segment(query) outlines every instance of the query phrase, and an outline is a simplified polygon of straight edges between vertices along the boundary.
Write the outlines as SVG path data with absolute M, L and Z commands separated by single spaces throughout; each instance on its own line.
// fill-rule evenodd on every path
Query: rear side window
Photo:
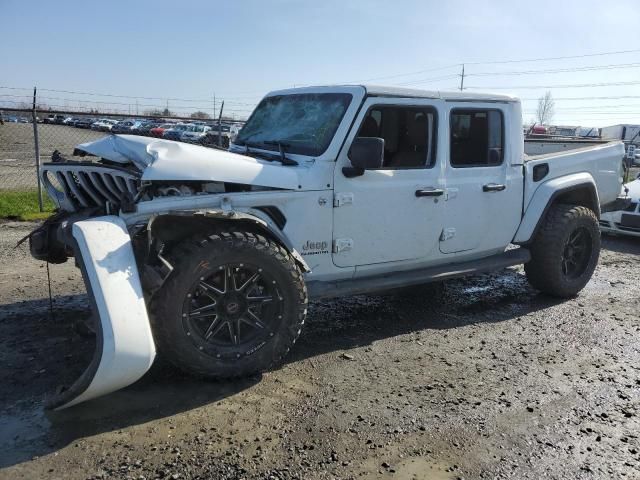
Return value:
M 450 135 L 450 162 L 453 167 L 481 167 L 502 165 L 504 156 L 504 119 L 501 111 L 489 109 L 484 110 L 476 109 L 471 110 L 461 109 L 455 109 L 451 112 Z

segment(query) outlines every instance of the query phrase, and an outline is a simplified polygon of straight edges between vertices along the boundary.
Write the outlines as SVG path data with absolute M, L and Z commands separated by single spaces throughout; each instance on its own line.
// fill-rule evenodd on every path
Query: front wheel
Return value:
M 284 248 L 260 235 L 241 231 L 230 232 L 188 240 L 174 250 L 172 256 L 174 269 L 169 279 L 155 295 L 152 307 L 154 335 L 160 353 L 176 366 L 188 373 L 211 378 L 225 378 L 246 376 L 265 370 L 279 362 L 290 349 L 300 334 L 307 310 L 307 293 L 302 274 L 293 259 Z
M 531 248 L 531 261 L 525 265 L 525 271 L 528 279 L 532 286 L 541 291 L 550 295 L 563 298 L 575 296 L 590 280 L 598 261 L 600 249 L 600 234 L 597 217 L 588 207 L 564 204 L 556 204 L 551 207 L 534 239 Z

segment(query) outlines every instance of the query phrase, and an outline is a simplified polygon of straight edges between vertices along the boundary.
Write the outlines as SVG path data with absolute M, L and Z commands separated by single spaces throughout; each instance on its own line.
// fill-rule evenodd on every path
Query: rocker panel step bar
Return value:
M 477 260 L 461 263 L 456 265 L 448 264 L 417 270 L 401 271 L 369 277 L 335 281 L 331 282 L 311 281 L 307 285 L 310 298 L 316 299 L 378 292 L 408 286 L 440 281 L 475 274 L 502 269 L 511 266 L 526 263 L 531 259 L 529 249 L 521 247 L 516 249 L 512 249 L 500 254 Z
M 114 391 L 129 385 L 141 378 L 151 366 L 155 357 L 155 349 L 142 289 L 131 244 L 131 240 L 123 220 L 116 216 L 104 216 L 76 222 L 72 227 L 72 234 L 76 243 L 76 258 L 80 264 L 94 314 L 99 320 L 96 327 L 96 349 L 89 367 L 72 385 L 47 401 L 47 408 L 59 410 Z

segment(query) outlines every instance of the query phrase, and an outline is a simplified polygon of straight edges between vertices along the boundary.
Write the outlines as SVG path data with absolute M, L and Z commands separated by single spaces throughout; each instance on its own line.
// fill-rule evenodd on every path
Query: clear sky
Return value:
M 640 123 L 640 1 L 456 0 L 441 1 L 400 0 L 242 1 L 110 0 L 105 2 L 0 0 L 0 88 L 0 102 L 21 102 L 28 89 L 37 85 L 49 106 L 106 106 L 126 112 L 167 105 L 175 112 L 185 114 L 198 108 L 213 112 L 213 97 L 225 100 L 225 112 L 245 117 L 263 94 L 270 90 L 298 85 L 368 81 L 372 83 L 447 90 L 459 88 L 461 63 L 465 62 L 465 87 L 515 94 L 523 98 L 526 121 L 534 117 L 536 99 L 550 89 L 557 102 L 554 123 L 595 126 L 617 123 Z M 489 62 L 574 56 L 623 51 L 622 53 L 532 62 L 494 63 Z M 87 96 L 67 91 L 119 95 L 125 97 Z M 601 83 L 618 85 L 576 87 Z

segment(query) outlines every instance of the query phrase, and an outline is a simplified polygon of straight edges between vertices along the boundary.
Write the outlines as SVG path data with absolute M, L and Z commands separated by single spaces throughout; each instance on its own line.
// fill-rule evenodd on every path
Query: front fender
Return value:
M 581 172 L 552 179 L 538 186 L 531 199 L 526 207 L 520 226 L 511 243 L 520 244 L 527 243 L 533 238 L 542 219 L 544 219 L 548 209 L 559 196 L 577 189 L 588 188 L 592 197 L 593 204 L 597 210 L 596 213 L 599 217 L 599 201 L 595 182 L 591 174 L 585 172 Z
M 307 273 L 311 271 L 309 266 L 301 255 L 295 248 L 291 241 L 264 212 L 254 208 L 248 208 L 241 210 L 210 208 L 205 209 L 172 211 L 161 214 L 152 217 L 149 223 L 149 227 L 154 234 L 154 226 L 159 218 L 167 215 L 180 218 L 189 218 L 210 219 L 211 221 L 236 222 L 245 222 L 258 229 L 278 242 L 290 253 L 303 272 Z

